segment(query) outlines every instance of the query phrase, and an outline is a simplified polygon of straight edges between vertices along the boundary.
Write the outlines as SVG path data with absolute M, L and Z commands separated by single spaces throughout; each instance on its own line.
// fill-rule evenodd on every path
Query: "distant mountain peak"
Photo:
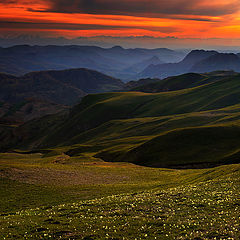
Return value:
M 120 50 L 124 50 L 124 48 L 120 46 L 114 46 L 110 49 Z
M 153 78 L 164 78 L 190 72 L 203 73 L 216 71 L 223 70 L 232 70 L 236 72 L 240 72 L 240 60 L 239 56 L 233 53 L 220 53 L 213 50 L 209 51 L 203 50 L 193 50 L 180 62 L 176 63 L 164 64 L 155 64 L 152 62 L 141 72 L 137 76 L 140 78 L 152 77 Z
M 183 60 L 182 62 L 191 62 L 191 63 L 200 61 L 213 55 L 218 54 L 218 52 L 213 50 L 210 51 L 206 50 L 192 50 Z
M 210 72 L 222 70 L 232 70 L 238 72 L 240 71 L 240 59 L 236 54 L 230 53 L 218 53 L 216 54 L 215 54 L 194 64 L 191 70 L 195 72 Z

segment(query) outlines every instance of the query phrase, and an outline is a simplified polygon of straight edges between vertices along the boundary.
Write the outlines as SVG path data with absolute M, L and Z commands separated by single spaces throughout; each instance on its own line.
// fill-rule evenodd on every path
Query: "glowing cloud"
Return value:
M 235 38 L 240 38 L 240 24 L 239 11 L 240 9 L 239 0 L 160 0 L 66 0 L 2 0 L 0 3 L 0 33 L 3 34 L 15 33 L 13 34 L 32 33 L 44 34 L 51 36 L 61 36 L 70 37 L 107 35 L 112 36 L 143 36 L 166 37 L 191 38 L 220 38 L 224 39 Z

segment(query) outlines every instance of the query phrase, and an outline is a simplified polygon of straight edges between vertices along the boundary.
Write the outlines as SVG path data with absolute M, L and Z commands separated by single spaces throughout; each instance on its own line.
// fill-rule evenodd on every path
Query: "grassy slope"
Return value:
M 171 167 L 183 167 L 183 165 L 195 167 L 201 163 L 203 167 L 215 165 L 222 163 L 236 163 L 239 149 L 239 144 L 238 135 L 233 133 L 239 131 L 239 121 L 240 117 L 239 106 L 240 99 L 239 80 L 239 75 L 221 79 L 217 81 L 196 87 L 177 91 L 152 94 L 136 92 L 120 93 L 109 93 L 86 96 L 81 103 L 75 107 L 67 120 L 61 124 L 45 138 L 41 145 L 44 148 L 51 147 L 71 155 L 89 155 L 109 161 L 128 161 L 150 166 Z M 208 138 L 210 135 L 208 150 L 199 155 L 198 153 L 206 149 L 203 138 Z M 179 142 L 177 151 L 173 151 L 174 147 L 170 142 Z M 220 144 L 225 145 L 228 142 L 229 147 L 219 150 Z M 181 144 L 181 137 L 186 139 L 185 144 Z M 146 160 L 149 153 L 153 158 Z M 214 135 L 220 136 L 215 142 Z M 163 147 L 158 151 L 154 151 L 162 145 Z M 234 128 L 226 127 L 234 124 Z M 215 153 L 219 152 L 219 154 L 212 154 L 213 148 Z M 226 140 L 223 136 L 229 136 Z M 179 154 L 183 148 L 183 154 Z M 173 154 L 168 154 L 170 150 Z M 149 152 L 154 152 L 152 156 Z M 149 151 L 145 151 L 146 147 Z M 192 148 L 192 152 L 188 150 Z M 148 152 L 148 154 L 142 154 Z
M 193 167 L 207 167 L 221 164 L 240 163 L 240 143 L 239 139 L 240 131 L 240 127 L 228 127 L 220 126 L 218 127 L 210 127 L 190 128 L 180 129 L 168 132 L 167 133 L 156 137 L 138 147 L 131 150 L 125 155 L 123 157 L 134 163 L 150 166 L 161 167 Z
M 141 86 L 137 87 L 131 89 L 131 91 L 136 91 L 154 93 L 158 92 L 173 91 L 191 88 L 211 83 L 227 78 L 238 75 L 237 73 L 229 71 L 217 71 L 215 72 L 202 74 L 194 73 L 187 73 L 182 75 L 176 76 L 171 77 L 151 83 L 145 84 Z
M 149 166 L 167 167 L 185 167 L 183 165 L 188 165 L 188 167 L 203 167 L 225 163 L 233 163 L 238 161 L 239 137 L 239 121 L 240 117 L 239 113 L 231 113 L 232 110 L 223 109 L 222 111 L 214 112 L 210 111 L 192 114 L 185 114 L 181 115 L 156 118 L 146 118 L 111 121 L 85 133 L 79 135 L 72 139 L 72 143 L 78 143 L 70 146 L 70 151 L 66 152 L 71 155 L 94 153 L 99 157 L 107 161 L 128 161 Z M 230 126 L 234 124 L 234 128 Z
M 131 89 L 131 91 L 136 91 L 147 92 L 152 93 L 157 92 L 172 91 L 179 90 L 187 88 L 190 88 L 197 85 L 197 84 L 202 85 L 201 82 L 205 83 L 208 78 L 208 76 L 201 74 L 192 73 L 188 73 L 179 76 L 171 77 L 161 80 L 136 87 Z
M 151 189 L 157 187 L 163 189 L 188 183 L 192 183 L 205 180 L 212 179 L 231 173 L 235 168 L 238 169 L 238 165 L 229 166 L 214 168 L 211 170 L 207 169 L 191 170 L 192 169 L 181 170 L 154 168 L 140 166 L 129 163 L 117 163 L 105 162 L 90 156 L 78 156 L 68 157 L 61 154 L 46 157 L 42 154 L 27 154 L 5 153 L 0 155 L 0 187 L 3 191 L 0 192 L 0 213 L 16 211 L 20 209 L 57 204 L 64 202 L 71 202 L 77 200 L 89 199 L 106 196 L 112 194 L 125 193 Z M 101 191 L 98 190 L 101 185 Z
M 34 148 L 34 146 L 39 144 L 48 134 L 49 132 L 54 130 L 56 126 L 64 122 L 69 114 L 64 111 L 56 114 L 47 115 L 37 119 L 31 120 L 24 124 L 19 126 L 11 124 L 0 124 L 0 149 L 2 152 L 10 150 L 14 148 L 18 148 L 20 146 L 28 146 L 28 148 Z
M 171 92 L 167 92 L 156 94 L 149 94 L 136 92 L 124 93 L 109 93 L 96 95 L 92 95 L 85 97 L 82 103 L 76 107 L 74 113 L 61 129 L 58 137 L 62 136 L 70 137 L 74 135 L 78 132 L 84 131 L 88 129 L 93 128 L 101 124 L 114 119 L 124 119 L 144 117 L 152 117 L 186 113 L 217 109 L 233 105 L 239 103 L 239 83 L 239 76 L 236 76 L 198 87 Z M 74 128 L 74 132 L 70 130 Z
M 239 239 L 239 173 L 240 169 L 238 165 L 223 166 L 211 169 L 191 170 L 181 170 L 158 169 L 134 166 L 128 163 L 120 164 L 98 162 L 84 161 L 80 158 L 68 159 L 64 166 L 51 164 L 52 159 L 41 160 L 39 154 L 30 156 L 5 154 L 1 159 L 1 173 L 3 172 L 4 158 L 7 163 L 7 168 L 12 167 L 23 170 L 22 174 L 32 168 L 40 168 L 47 172 L 49 168 L 53 172 L 60 169 L 66 172 L 73 171 L 79 172 L 87 178 L 88 183 L 75 185 L 64 183 L 60 175 L 57 182 L 51 181 L 43 185 L 33 184 L 34 176 L 29 176 L 13 180 L 1 179 L 0 184 L 6 191 L 1 192 L 0 234 L 7 239 L 21 239 L 25 238 L 36 239 L 103 239 L 109 238 L 120 239 L 135 239 L 138 232 L 138 238 L 147 239 L 189 239 L 196 238 L 200 239 L 228 238 Z M 105 184 L 101 183 L 101 192 L 99 192 L 99 182 L 92 184 L 92 177 L 87 172 L 94 172 L 94 176 L 101 176 L 101 180 L 106 181 L 111 173 L 116 177 L 120 175 L 127 177 L 123 182 Z M 35 176 L 42 181 L 39 171 L 35 171 Z M 65 181 L 70 179 L 65 177 Z

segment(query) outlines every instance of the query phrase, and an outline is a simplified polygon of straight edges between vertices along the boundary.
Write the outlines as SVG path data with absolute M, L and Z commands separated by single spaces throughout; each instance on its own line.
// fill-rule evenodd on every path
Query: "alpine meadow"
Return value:
M 205 1 L 175 0 L 163 1 L 155 0 L 91 1 L 43 0 L 39 1 L 8 0 L 0 2 L 0 239 L 13 240 L 17 239 L 114 240 L 174 240 L 240 240 L 240 40 L 239 3 L 234 0 Z

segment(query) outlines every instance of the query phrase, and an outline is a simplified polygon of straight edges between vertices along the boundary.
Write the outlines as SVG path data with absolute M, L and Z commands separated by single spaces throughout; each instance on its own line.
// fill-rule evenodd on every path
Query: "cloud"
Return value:
M 234 13 L 239 10 L 240 6 L 238 0 L 214 0 L 210 1 L 204 0 L 45 0 L 48 1 L 49 7 L 47 11 L 55 12 L 70 13 L 81 13 L 98 14 L 121 15 L 143 16 L 152 17 L 160 17 L 164 15 L 188 15 L 211 16 L 221 16 Z
M 0 3 L 0 4 L 4 5 L 19 4 L 23 4 L 21 5 L 27 4 L 25 5 L 37 4 L 47 2 L 49 3 L 51 0 L 50 1 L 46 0 L 37 0 L 39 1 L 33 0 L 1 0 Z
M 131 26 L 115 25 L 111 25 L 89 24 L 82 24 L 66 23 L 46 22 L 33 22 L 13 21 L 0 21 L 0 29 L 31 29 L 42 29 L 47 30 L 51 29 L 58 30 L 107 30 L 134 29 L 138 28 L 139 29 L 143 29 L 165 33 L 171 33 L 179 31 L 180 30 L 176 27 L 157 27 L 135 26 Z
M 67 13 L 76 13 L 106 15 L 121 15 L 145 17 L 166 18 L 190 20 L 203 21 L 216 21 L 203 17 L 215 17 L 233 14 L 240 10 L 239 0 L 162 0 L 37 0 L 0 0 L 0 5 L 26 6 L 28 11 L 35 12 L 44 12 Z M 39 8 L 39 4 L 44 7 Z
M 208 37 L 235 38 L 239 37 L 240 31 L 238 13 L 240 7 L 239 0 L 136 0 L 36 0 L 0 0 L 0 9 L 1 13 L 0 20 L 0 31 L 5 32 L 19 32 L 44 32 L 49 35 L 71 37 L 82 36 L 90 36 L 103 34 L 117 36 L 139 36 L 143 35 L 158 36 L 176 36 L 180 38 L 197 37 Z
M 20 2 L 17 0 L 1 0 L 0 4 L 14 4 Z
M 92 24 L 79 24 L 65 23 L 61 23 L 41 22 L 25 22 L 7 21 L 0 21 L 0 28 L 4 28 L 21 29 L 34 29 L 32 28 L 39 29 L 52 29 L 71 30 L 91 30 L 110 29 L 120 29 L 125 28 L 127 27 L 121 26 L 104 25 Z

